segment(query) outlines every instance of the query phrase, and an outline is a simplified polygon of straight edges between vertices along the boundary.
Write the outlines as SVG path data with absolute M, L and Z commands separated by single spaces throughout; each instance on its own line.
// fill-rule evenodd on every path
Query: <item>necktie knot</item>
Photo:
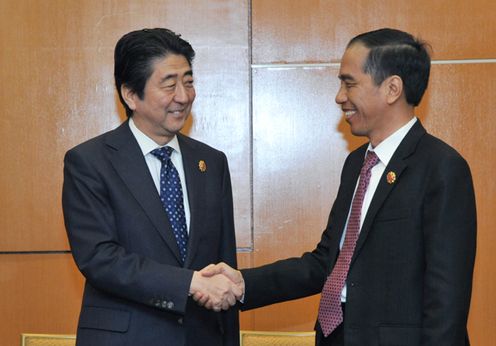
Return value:
M 374 167 L 379 161 L 379 159 L 377 155 L 374 151 L 369 151 L 371 150 L 367 151 L 366 157 L 363 166 L 362 170 L 363 168 L 366 172 L 367 171 Z
M 172 153 L 174 149 L 173 148 L 169 146 L 165 146 L 165 147 L 158 148 L 151 151 L 151 154 L 158 158 L 158 159 L 164 163 L 165 163 L 170 160 L 171 156 Z

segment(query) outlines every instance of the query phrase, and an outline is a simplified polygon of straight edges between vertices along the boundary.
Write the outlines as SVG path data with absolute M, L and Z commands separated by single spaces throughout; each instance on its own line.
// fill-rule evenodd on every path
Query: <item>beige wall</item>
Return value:
M 225 151 L 229 159 L 233 183 L 240 266 L 251 267 L 311 250 L 319 239 L 338 187 L 340 170 L 346 155 L 364 140 L 351 137 L 334 99 L 338 86 L 337 74 L 339 59 L 348 40 L 357 33 L 385 26 L 393 26 L 421 36 L 431 43 L 434 51 L 431 83 L 417 114 L 430 132 L 442 138 L 461 152 L 471 165 L 476 188 L 479 223 L 478 250 L 469 331 L 474 345 L 490 345 L 496 338 L 496 306 L 493 244 L 496 185 L 490 171 L 496 167 L 496 157 L 491 151 L 496 135 L 496 126 L 492 119 L 496 89 L 496 45 L 491 42 L 496 32 L 493 21 L 496 5 L 493 1 L 411 1 L 221 0 L 116 1 L 36 0 L 5 0 L 0 2 L 0 79 L 3 83 L 0 99 L 4 111 L 0 119 L 0 277 L 1 345 L 17 345 L 20 332 L 75 333 L 83 281 L 70 256 L 64 230 L 60 202 L 63 155 L 68 148 L 116 126 L 125 118 L 113 88 L 113 46 L 122 34 L 137 28 L 164 26 L 179 32 L 192 43 L 198 54 L 194 64 L 197 99 L 186 133 Z M 309 330 L 313 328 L 319 297 L 305 299 L 241 313 L 242 329 Z

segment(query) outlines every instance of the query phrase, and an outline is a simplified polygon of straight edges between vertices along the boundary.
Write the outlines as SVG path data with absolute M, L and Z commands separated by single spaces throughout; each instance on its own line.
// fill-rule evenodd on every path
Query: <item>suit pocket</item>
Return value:
M 383 326 L 379 327 L 379 346 L 416 346 L 420 345 L 421 337 L 421 327 L 411 326 L 399 325 L 397 326 Z
M 94 329 L 111 331 L 123 333 L 127 331 L 129 327 L 131 313 L 127 311 L 101 307 L 84 306 L 82 309 L 79 322 L 79 328 L 86 329 Z

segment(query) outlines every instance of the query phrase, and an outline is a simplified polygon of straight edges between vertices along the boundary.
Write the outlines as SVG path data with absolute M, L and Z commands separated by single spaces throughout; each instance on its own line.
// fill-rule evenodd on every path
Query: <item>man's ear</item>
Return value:
M 132 111 L 136 110 L 136 100 L 138 96 L 137 96 L 135 92 L 126 86 L 127 85 L 122 84 L 120 90 L 121 88 L 121 94 L 124 101 L 127 105 Z
M 385 79 L 383 83 L 384 83 L 386 95 L 386 100 L 388 104 L 392 104 L 396 102 L 402 96 L 403 92 L 403 82 L 401 78 L 397 75 L 393 75 Z

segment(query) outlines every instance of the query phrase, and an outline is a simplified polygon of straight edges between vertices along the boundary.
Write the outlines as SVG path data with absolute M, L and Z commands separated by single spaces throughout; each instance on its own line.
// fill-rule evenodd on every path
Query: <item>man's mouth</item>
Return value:
M 343 111 L 346 118 L 349 118 L 356 114 L 356 110 L 345 110 L 347 111 Z
M 181 116 L 183 114 L 184 110 L 185 109 L 180 109 L 182 110 L 171 110 L 168 112 L 176 116 Z

